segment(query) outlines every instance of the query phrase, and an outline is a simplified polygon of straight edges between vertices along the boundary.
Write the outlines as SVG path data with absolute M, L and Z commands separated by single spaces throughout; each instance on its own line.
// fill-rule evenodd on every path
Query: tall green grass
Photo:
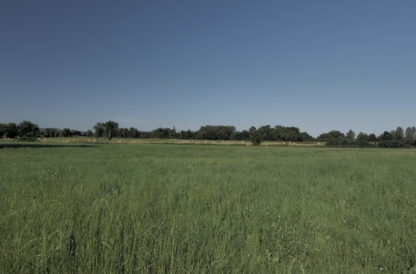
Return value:
M 113 144 L 88 147 L 0 148 L 0 273 L 196 273 L 275 273 L 416 273 L 416 150 L 346 149 L 279 147 L 189 146 L 177 145 Z

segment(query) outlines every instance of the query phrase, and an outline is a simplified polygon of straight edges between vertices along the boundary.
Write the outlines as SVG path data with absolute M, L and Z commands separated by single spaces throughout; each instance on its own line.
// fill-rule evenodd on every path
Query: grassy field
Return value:
M 62 143 L 8 143 L 0 147 L 0 273 L 222 273 L 416 273 L 416 150 L 342 149 L 310 147 L 165 145 L 161 144 L 95 144 L 85 145 Z

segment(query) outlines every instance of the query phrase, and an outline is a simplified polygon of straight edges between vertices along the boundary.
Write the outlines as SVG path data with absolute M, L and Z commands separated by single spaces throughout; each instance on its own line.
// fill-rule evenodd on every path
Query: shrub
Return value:
M 412 145 L 401 140 L 384 140 L 386 141 L 381 141 L 378 143 L 378 147 L 389 148 L 398 148 L 409 147 Z
M 250 141 L 252 144 L 253 145 L 260 145 L 261 143 L 261 136 L 259 132 L 253 127 L 251 127 L 249 131 L 249 137 Z

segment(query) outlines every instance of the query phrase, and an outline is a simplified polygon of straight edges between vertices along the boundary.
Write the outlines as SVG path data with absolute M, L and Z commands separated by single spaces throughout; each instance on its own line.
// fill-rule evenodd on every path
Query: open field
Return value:
M 78 144 L 60 141 L 40 143 L 3 143 L 0 150 L 0 266 L 2 273 L 196 273 L 200 272 L 271 273 L 416 273 L 416 149 L 339 149 L 320 147 L 232 146 L 215 146 L 143 144 Z

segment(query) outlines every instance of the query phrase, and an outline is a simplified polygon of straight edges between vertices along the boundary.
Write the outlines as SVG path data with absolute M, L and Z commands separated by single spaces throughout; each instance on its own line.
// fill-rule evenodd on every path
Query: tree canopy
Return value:
M 127 128 L 120 128 L 117 122 L 110 120 L 106 122 L 98 122 L 93 126 L 93 130 L 81 131 L 68 128 L 61 129 L 57 128 L 39 128 L 39 126 L 29 121 L 23 121 L 17 125 L 14 123 L 0 123 L 0 138 L 30 138 L 45 137 L 49 138 L 58 137 L 87 136 L 103 137 L 109 140 L 115 137 L 122 138 L 148 138 L 171 139 L 183 139 L 222 140 L 240 140 L 249 141 L 254 144 L 259 144 L 264 141 L 302 142 L 315 141 L 325 142 L 329 146 L 337 146 L 344 147 L 348 146 L 367 147 L 375 146 L 384 147 L 407 147 L 416 146 L 416 126 L 406 128 L 398 127 L 394 130 L 384 132 L 378 136 L 372 133 L 359 132 L 357 135 L 352 129 L 345 133 L 338 130 L 334 130 L 320 134 L 316 139 L 306 132 L 302 132 L 298 127 L 277 125 L 276 126 L 264 125 L 257 128 L 253 127 L 247 130 L 237 130 L 234 126 L 228 125 L 209 125 L 201 126 L 197 131 L 189 130 L 176 131 L 175 127 L 169 128 L 164 128 L 160 127 L 150 131 L 143 131 L 133 127 Z

